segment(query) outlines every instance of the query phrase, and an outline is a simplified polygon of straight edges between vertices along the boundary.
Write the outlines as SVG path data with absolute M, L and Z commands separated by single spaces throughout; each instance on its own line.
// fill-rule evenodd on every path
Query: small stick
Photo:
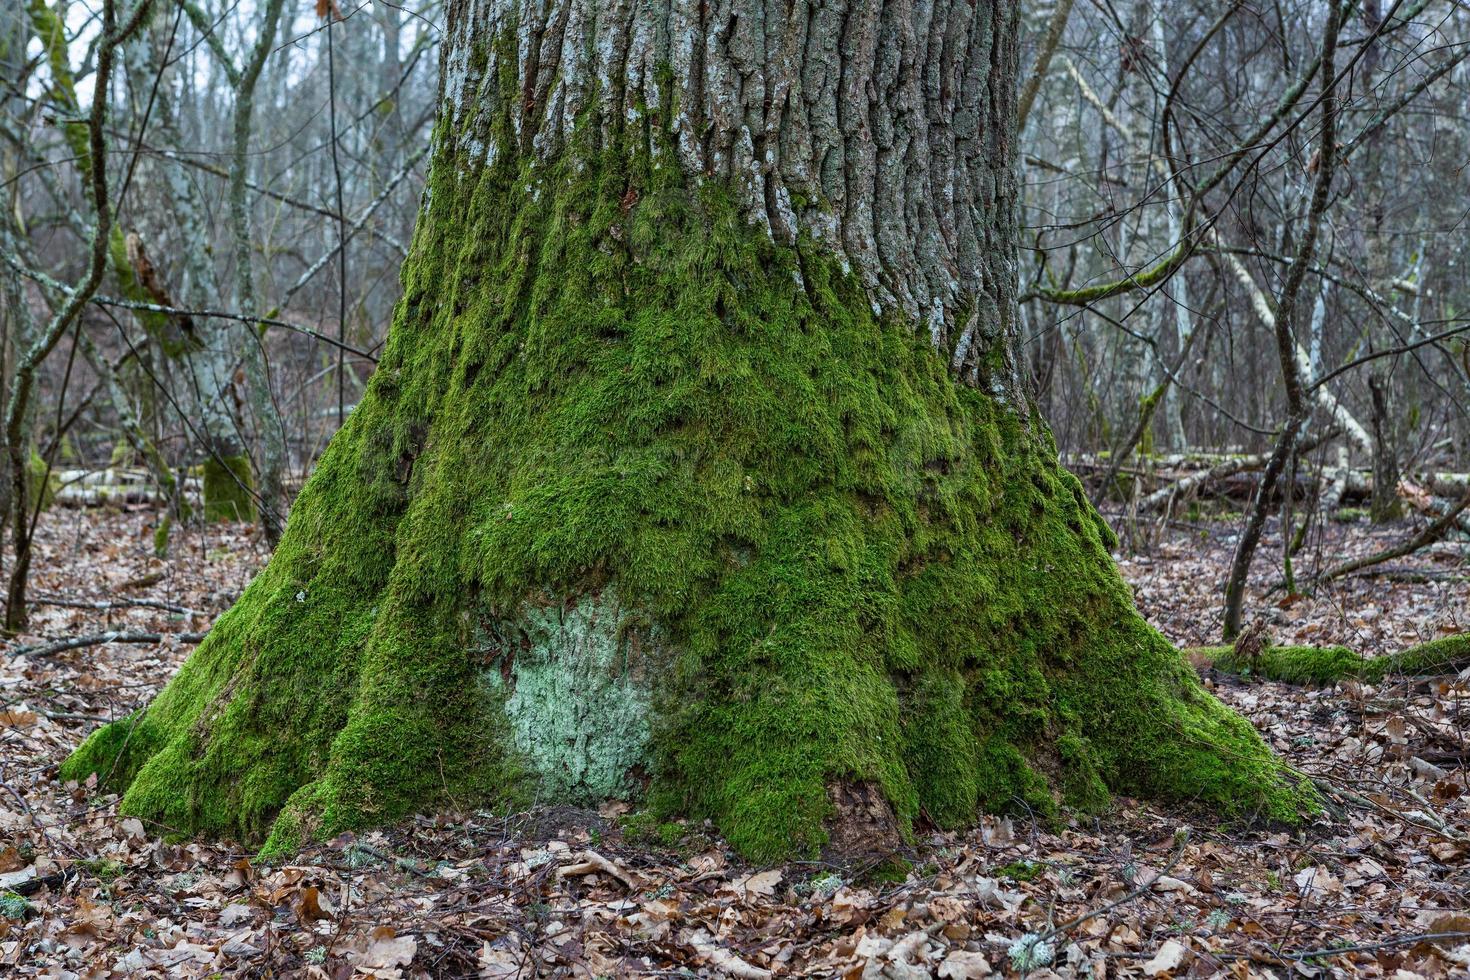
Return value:
M 73 637 L 52 642 L 20 647 L 10 652 L 10 656 L 48 656 L 75 649 L 116 643 L 135 644 L 155 644 L 164 642 L 171 638 L 186 644 L 197 644 L 207 636 L 207 632 L 188 632 L 173 634 L 164 634 L 149 632 L 130 632 L 113 631 L 104 633 Z
M 68 599 L 56 597 L 31 598 L 32 605 L 39 605 L 100 611 L 133 607 L 150 608 L 183 615 L 199 615 L 199 612 L 184 606 L 159 600 L 142 598 L 138 599 L 123 599 L 91 601 L 87 600 Z

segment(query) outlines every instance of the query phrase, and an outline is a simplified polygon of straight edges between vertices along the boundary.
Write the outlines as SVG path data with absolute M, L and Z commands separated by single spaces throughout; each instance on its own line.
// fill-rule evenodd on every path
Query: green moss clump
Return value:
M 1298 684 L 1330 684 L 1347 677 L 1358 676 L 1365 663 L 1360 655 L 1343 645 L 1320 647 L 1297 645 L 1270 645 L 1263 649 L 1254 662 L 1237 657 L 1232 647 L 1200 648 L 1216 668 L 1229 673 L 1248 674 L 1269 680 Z
M 1397 653 L 1373 658 L 1363 667 L 1362 676 L 1375 684 L 1390 675 L 1423 676 L 1457 672 L 1470 665 L 1470 633 L 1462 633 L 1423 643 Z
M 256 513 L 250 459 L 245 455 L 222 457 L 212 455 L 202 463 L 204 504 L 203 515 L 206 522 L 250 522 L 256 520 Z
M 1028 882 L 1036 879 L 1045 871 L 1045 867 L 1042 863 L 1020 860 L 999 867 L 993 870 L 996 875 L 1020 882 Z
M 173 514 L 165 514 L 154 529 L 153 538 L 153 548 L 155 556 L 161 559 L 167 557 L 168 550 L 173 524 Z
M 588 124 L 562 160 L 548 165 L 504 151 L 486 163 L 477 139 L 443 128 L 396 318 L 376 374 L 296 502 L 276 556 L 144 714 L 98 731 L 62 769 L 72 779 L 94 772 L 125 793 L 120 809 L 175 829 L 266 840 L 270 853 L 423 809 L 545 802 L 545 760 L 517 741 L 506 688 L 485 681 L 507 654 L 483 651 L 476 638 L 530 620 L 527 608 L 567 610 L 608 584 L 674 657 L 651 681 L 647 777 L 652 818 L 711 818 L 740 853 L 762 860 L 816 852 L 826 843 L 833 782 L 876 786 L 906 831 L 921 814 L 947 828 L 972 822 L 981 808 L 1055 815 L 1062 799 L 1096 810 L 1110 791 L 1210 804 L 1227 814 L 1293 819 L 1313 802 L 1246 722 L 1203 691 L 1177 651 L 1139 617 L 1108 552 L 1113 540 L 1030 409 L 954 383 L 943 359 L 901 315 L 876 315 L 862 287 L 817 243 L 780 246 L 747 221 L 727 187 L 688 179 L 660 150 L 668 136 L 645 121 Z M 506 114 L 518 90 L 513 77 L 495 112 L 463 124 L 502 147 L 517 146 Z
M 107 859 L 96 858 L 83 860 L 77 863 L 84 871 L 106 882 L 112 881 L 127 873 L 128 868 L 120 862 L 114 859 Z
M 1195 648 L 1188 652 L 1196 659 L 1228 673 L 1249 675 L 1287 683 L 1324 685 L 1354 678 L 1376 683 L 1392 675 L 1425 676 L 1455 672 L 1470 664 L 1470 634 L 1459 634 L 1420 644 L 1397 653 L 1366 658 L 1343 645 L 1320 647 L 1302 645 L 1267 646 L 1253 663 L 1239 658 L 1229 646 Z
M 53 504 L 61 488 L 61 479 L 54 469 L 50 469 L 39 453 L 32 449 L 28 458 L 26 468 L 28 505 L 33 509 L 38 505 L 42 511 L 48 510 Z
M 1075 732 L 1069 731 L 1058 738 L 1056 745 L 1060 760 L 1060 784 L 1065 804 L 1079 812 L 1093 814 L 1105 811 L 1110 803 L 1110 795 L 1097 763 L 1094 753 L 1088 740 Z
M 908 880 L 913 871 L 913 863 L 901 857 L 889 857 L 865 873 L 860 879 L 861 883 L 881 886 L 902 884 Z
M 689 829 L 685 824 L 675 821 L 660 821 L 657 816 L 646 809 L 625 815 L 619 822 L 619 828 L 625 840 L 631 843 L 649 844 L 671 849 L 678 847 L 684 839 Z

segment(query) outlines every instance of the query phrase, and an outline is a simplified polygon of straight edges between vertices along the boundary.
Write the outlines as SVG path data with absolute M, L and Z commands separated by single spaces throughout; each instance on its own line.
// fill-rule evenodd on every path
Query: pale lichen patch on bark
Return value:
M 538 780 L 540 798 L 583 804 L 638 795 L 642 775 L 649 767 L 653 678 L 658 665 L 657 640 L 646 627 L 634 626 L 611 586 L 556 605 L 524 604 L 511 619 L 490 623 L 478 633 L 475 653 L 489 663 L 483 679 L 503 701 L 515 745 Z

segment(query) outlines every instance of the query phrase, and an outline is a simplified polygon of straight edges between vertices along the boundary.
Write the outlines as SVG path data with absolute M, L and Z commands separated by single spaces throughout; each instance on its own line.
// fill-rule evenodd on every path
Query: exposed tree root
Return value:
M 1346 646 L 1266 645 L 1254 656 L 1237 652 L 1236 648 L 1228 646 L 1190 648 L 1187 653 L 1197 666 L 1210 667 L 1224 672 L 1295 684 L 1331 684 L 1348 678 L 1377 683 L 1392 676 L 1432 676 L 1455 673 L 1470 666 L 1470 634 L 1458 634 L 1414 646 L 1398 653 L 1366 658 Z

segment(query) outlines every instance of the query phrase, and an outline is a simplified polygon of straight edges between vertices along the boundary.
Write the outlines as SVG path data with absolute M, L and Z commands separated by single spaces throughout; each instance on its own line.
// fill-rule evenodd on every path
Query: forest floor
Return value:
M 669 825 L 634 834 L 619 810 L 443 815 L 319 846 L 284 865 L 256 865 L 248 848 L 160 840 L 154 829 L 115 815 L 115 799 L 55 780 L 56 766 L 93 726 L 145 704 L 190 652 L 184 643 L 94 646 L 50 655 L 6 655 L 27 644 L 106 631 L 200 632 L 237 596 L 266 554 L 249 528 L 177 531 L 170 560 L 152 558 L 152 511 L 56 510 L 43 519 L 33 583 L 33 632 L 0 651 L 0 976 L 209 976 L 667 976 L 974 977 L 1029 972 L 1029 976 L 1360 976 L 1401 978 L 1470 975 L 1470 677 L 1310 689 L 1207 675 L 1204 680 L 1296 766 L 1350 793 L 1341 816 L 1293 831 L 1218 825 L 1201 814 L 1120 800 L 1110 816 L 1059 828 L 993 817 L 968 834 L 922 832 L 906 880 L 884 882 L 812 862 L 757 869 L 736 862 L 706 828 Z M 1470 628 L 1466 550 L 1446 547 L 1302 599 L 1263 594 L 1279 576 L 1279 538 L 1263 544 L 1253 602 L 1279 642 L 1346 643 L 1370 654 Z M 1177 644 L 1206 644 L 1218 636 L 1219 596 L 1237 523 L 1225 520 L 1161 528 L 1149 554 L 1120 559 L 1145 614 Z M 1325 541 L 1298 565 L 1378 549 L 1409 530 L 1330 523 Z M 144 600 L 156 605 L 84 609 L 81 604 Z

